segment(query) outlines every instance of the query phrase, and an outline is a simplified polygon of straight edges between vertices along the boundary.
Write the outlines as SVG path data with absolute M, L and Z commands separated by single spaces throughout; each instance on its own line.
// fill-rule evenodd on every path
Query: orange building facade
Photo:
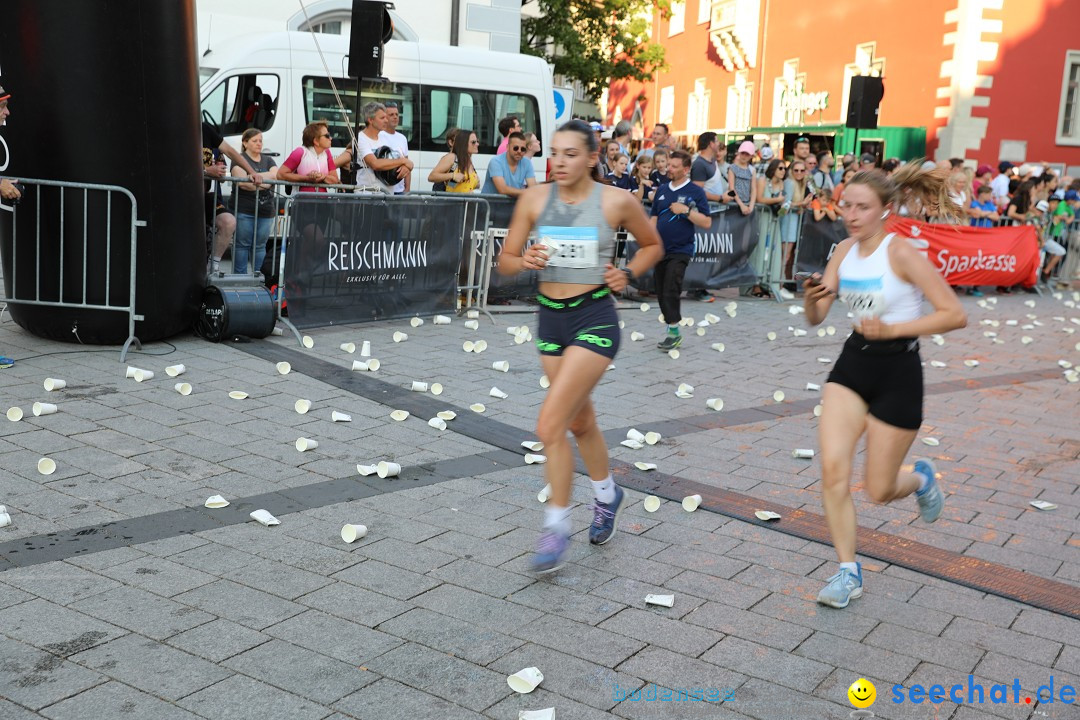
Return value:
M 961 157 L 971 162 L 995 164 L 1001 159 L 1030 163 L 1049 162 L 1073 174 L 1080 174 L 1080 0 L 728 0 L 680 0 L 667 20 L 653 14 L 652 39 L 665 47 L 669 68 L 648 83 L 614 82 L 607 95 L 607 122 L 632 119 L 636 132 L 647 136 L 655 122 L 666 122 L 675 134 L 686 140 L 708 130 L 733 134 L 761 128 L 804 128 L 843 126 L 847 117 L 849 80 L 854 75 L 876 75 L 884 78 L 885 92 L 879 111 L 879 126 L 925 129 L 927 155 L 937 159 Z

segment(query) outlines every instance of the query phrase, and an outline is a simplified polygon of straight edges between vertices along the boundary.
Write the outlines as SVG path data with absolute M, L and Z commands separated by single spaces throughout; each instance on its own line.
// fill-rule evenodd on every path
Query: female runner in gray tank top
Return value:
M 604 544 L 613 536 L 625 494 L 611 479 L 608 451 L 590 399 L 591 392 L 610 364 L 619 346 L 619 328 L 613 294 L 622 291 L 630 281 L 656 264 L 664 253 L 658 237 L 634 194 L 598 183 L 595 178 L 599 148 L 591 127 L 574 119 L 558 129 L 551 142 L 551 183 L 530 188 L 518 200 L 498 262 L 498 273 L 511 276 L 525 270 L 539 271 L 539 315 L 536 335 L 543 368 L 551 383 L 537 422 L 537 434 L 546 452 L 545 478 L 551 488 L 542 534 L 530 566 L 536 573 L 550 573 L 561 567 L 570 541 L 570 501 L 574 460 L 566 431 L 573 432 L 595 493 L 594 515 L 588 538 L 592 544 Z M 615 229 L 622 226 L 636 239 L 639 249 L 625 270 L 614 267 Z

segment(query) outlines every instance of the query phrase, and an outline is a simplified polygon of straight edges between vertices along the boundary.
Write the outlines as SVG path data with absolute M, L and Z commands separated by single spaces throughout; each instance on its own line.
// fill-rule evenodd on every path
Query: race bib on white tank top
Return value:
M 886 307 L 884 285 L 884 276 L 857 279 L 851 278 L 840 278 L 839 296 L 856 318 L 880 317 L 884 314 Z
M 557 252 L 549 254 L 547 265 L 554 267 L 575 268 L 594 268 L 600 265 L 598 233 L 596 227 L 576 227 L 538 226 L 537 231 L 539 244 L 557 248 Z

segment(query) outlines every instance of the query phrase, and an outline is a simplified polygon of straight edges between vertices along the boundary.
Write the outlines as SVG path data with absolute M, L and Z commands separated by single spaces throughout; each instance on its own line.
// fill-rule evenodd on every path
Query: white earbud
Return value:
M 881 216 L 882 221 L 883 220 L 887 218 L 889 216 L 890 212 L 891 211 L 886 210 Z

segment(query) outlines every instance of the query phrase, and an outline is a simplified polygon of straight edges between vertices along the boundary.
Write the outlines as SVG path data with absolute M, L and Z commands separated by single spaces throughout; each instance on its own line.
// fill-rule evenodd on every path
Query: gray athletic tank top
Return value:
M 536 224 L 532 239 L 538 243 L 557 247 L 557 252 L 551 253 L 546 268 L 539 272 L 539 281 L 595 285 L 604 284 L 605 265 L 613 261 L 615 250 L 615 229 L 610 227 L 603 215 L 601 201 L 604 186 L 594 182 L 592 192 L 580 204 L 570 205 L 558 199 L 558 185 L 553 183 L 548 201 Z

